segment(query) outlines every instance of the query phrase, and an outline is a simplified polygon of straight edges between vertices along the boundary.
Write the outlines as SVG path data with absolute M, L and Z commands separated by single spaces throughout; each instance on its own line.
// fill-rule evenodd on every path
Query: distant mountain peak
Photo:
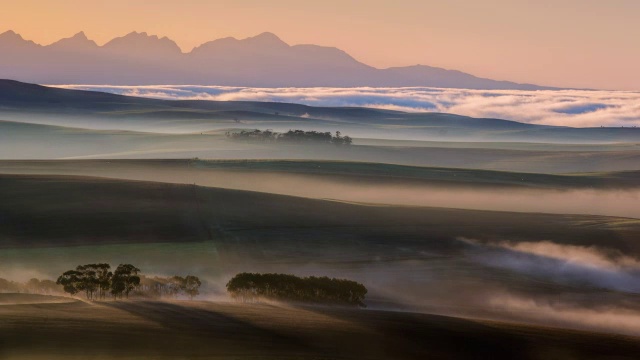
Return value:
M 148 51 L 150 56 L 154 56 L 160 53 L 168 54 L 171 53 L 178 54 L 182 52 L 181 50 L 175 42 L 165 36 L 161 38 L 156 35 L 150 35 L 145 32 L 139 32 L 133 31 L 121 37 L 115 38 L 103 45 L 103 48 L 114 51 L 135 54 L 143 54 Z
M 150 35 L 146 32 L 141 32 L 133 31 L 129 33 L 128 33 L 120 38 L 146 38 L 154 40 L 159 40 L 159 37 L 156 35 Z
M 251 48 L 259 50 L 264 50 L 275 51 L 283 50 L 289 48 L 290 46 L 273 33 L 265 32 L 253 37 L 249 37 L 239 41 L 242 45 Z
M 265 45 L 286 46 L 288 47 L 289 45 L 278 37 L 278 36 L 273 33 L 269 32 L 263 32 L 261 34 L 241 40 L 245 42 L 257 43 Z
M 89 48 L 95 48 L 99 46 L 93 41 L 89 39 L 83 31 L 77 33 L 71 37 L 62 39 L 48 46 L 58 48 L 78 50 Z
M 264 52 L 284 50 L 291 47 L 276 35 L 270 32 L 265 32 L 252 37 L 248 37 L 240 40 L 234 37 L 226 37 L 207 42 L 193 49 L 192 53 L 199 56 L 205 56 L 214 54 L 219 55 L 226 53 L 233 53 L 237 51 L 247 51 L 251 52 L 255 51 Z
M 89 40 L 84 31 L 80 31 L 70 38 L 74 39 Z
M 23 39 L 21 36 L 12 30 L 8 30 L 0 34 L 0 38 L 16 38 Z
M 0 43 L 7 45 L 11 45 L 13 46 L 17 45 L 21 45 L 38 46 L 34 42 L 29 40 L 25 40 L 21 35 L 17 33 L 12 30 L 8 30 L 1 34 L 0 35 Z

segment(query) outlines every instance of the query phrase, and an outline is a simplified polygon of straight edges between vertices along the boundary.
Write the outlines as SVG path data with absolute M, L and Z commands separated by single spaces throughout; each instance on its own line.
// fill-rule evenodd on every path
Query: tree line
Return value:
M 298 277 L 294 275 L 269 273 L 265 274 L 244 272 L 236 275 L 225 285 L 232 298 L 244 302 L 254 302 L 262 298 L 276 300 L 353 306 L 366 307 L 364 303 L 367 290 L 363 284 L 350 280 L 325 277 Z
M 147 277 L 142 275 L 138 290 L 140 295 L 153 298 L 163 298 L 167 297 L 172 298 L 176 298 L 181 295 L 187 296 L 191 299 L 200 294 L 199 290 L 202 284 L 201 280 L 198 277 L 191 275 L 184 277 L 179 276 L 165 277 Z
M 298 130 L 290 130 L 285 133 L 278 133 L 271 130 L 266 130 L 262 131 L 257 129 L 252 131 L 244 130 L 237 132 L 227 132 L 226 136 L 234 140 L 269 143 L 280 143 L 301 144 L 305 143 L 322 144 L 332 144 L 338 146 L 351 145 L 353 140 L 350 136 L 342 136 L 341 132 L 336 131 L 334 136 L 329 132 L 308 131 Z
M 66 271 L 57 279 L 56 284 L 60 285 L 67 294 L 74 295 L 82 292 L 88 300 L 103 300 L 109 295 L 116 299 L 128 298 L 132 295 L 138 297 L 160 297 L 167 296 L 176 297 L 183 293 L 191 299 L 199 294 L 199 289 L 202 284 L 198 277 L 191 275 L 184 277 L 176 276 L 165 278 L 158 277 L 150 278 L 140 274 L 142 270 L 130 264 L 120 264 L 113 272 L 110 265 L 105 263 L 79 265 L 75 269 Z
M 41 280 L 36 278 L 32 278 L 26 282 L 22 283 L 0 278 L 0 293 L 22 293 L 43 294 L 47 295 L 63 293 L 62 288 L 55 281 L 49 280 Z

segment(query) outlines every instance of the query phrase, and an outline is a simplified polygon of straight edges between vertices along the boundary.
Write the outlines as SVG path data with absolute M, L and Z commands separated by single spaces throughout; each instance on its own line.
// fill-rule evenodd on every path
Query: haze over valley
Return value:
M 0 21 L 11 30 L 0 34 L 0 359 L 482 359 L 635 359 L 640 350 L 640 92 L 622 74 L 636 54 L 624 41 L 635 30 L 619 31 L 638 6 L 622 0 L 618 6 L 565 0 L 552 4 L 495 1 L 459 2 L 452 17 L 445 2 L 321 2 L 180 2 L 55 3 L 32 1 L 2 6 Z M 401 66 L 410 57 L 434 65 Z M 71 28 L 88 30 L 59 40 Z M 585 67 L 594 79 L 577 77 Z M 301 43 L 307 36 L 320 46 Z

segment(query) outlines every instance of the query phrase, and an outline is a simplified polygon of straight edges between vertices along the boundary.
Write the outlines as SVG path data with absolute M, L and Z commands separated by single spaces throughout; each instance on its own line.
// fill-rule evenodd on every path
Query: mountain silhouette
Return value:
M 363 63 L 338 48 L 306 44 L 291 46 L 272 33 L 266 32 L 253 37 L 239 39 L 228 37 L 207 42 L 184 54 L 172 39 L 140 32 L 132 32 L 99 46 L 82 32 L 49 45 L 43 46 L 23 38 L 12 30 L 0 34 L 0 77 L 35 83 L 60 84 L 102 84 L 125 85 L 186 84 L 273 87 L 293 86 L 298 87 L 329 86 L 342 87 L 365 86 L 417 86 L 486 89 L 545 89 L 546 87 L 480 78 L 466 73 L 423 65 L 378 69 Z
M 99 46 L 92 40 L 88 39 L 84 32 L 80 32 L 69 38 L 65 38 L 58 41 L 47 46 L 47 48 L 52 49 L 56 49 L 65 51 L 78 52 L 82 52 L 86 51 L 95 50 Z
M 108 53 L 114 55 L 146 57 L 152 59 L 163 56 L 177 56 L 182 54 L 181 50 L 175 42 L 166 37 L 160 38 L 154 35 L 149 35 L 145 32 L 132 32 L 124 36 L 113 39 L 102 46 L 102 49 Z

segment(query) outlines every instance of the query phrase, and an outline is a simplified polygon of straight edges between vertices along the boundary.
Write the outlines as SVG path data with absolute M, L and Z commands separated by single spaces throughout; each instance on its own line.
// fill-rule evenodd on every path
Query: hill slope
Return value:
M 447 141 L 501 141 L 563 143 L 589 143 L 640 142 L 640 128 L 577 128 L 528 124 L 500 119 L 474 118 L 450 114 L 425 112 L 415 113 L 356 107 L 318 107 L 287 103 L 242 101 L 178 101 L 143 98 L 89 91 L 54 88 L 8 80 L 0 80 L 0 119 L 92 129 L 140 130 L 150 132 L 201 132 L 224 129 L 272 129 L 278 131 L 287 131 L 292 128 L 321 131 L 340 131 L 353 137 Z
M 252 192 L 158 183 L 55 176 L 0 176 L 0 272 L 9 279 L 13 276 L 54 278 L 64 271 L 78 264 L 97 262 L 136 264 L 149 275 L 194 274 L 206 281 L 202 293 L 217 297 L 224 296 L 224 283 L 235 273 L 244 271 L 277 272 L 350 278 L 365 284 L 369 290 L 366 303 L 373 308 L 409 309 L 461 316 L 469 316 L 635 335 L 640 334 L 638 296 L 640 285 L 634 277 L 637 266 L 633 259 L 640 257 L 640 222 L 634 219 L 583 215 L 558 215 L 353 204 Z M 170 304 L 162 304 L 150 313 L 136 305 L 122 303 L 123 310 L 151 316 L 152 324 L 163 323 L 177 308 L 162 312 Z M 7 329 L 9 314 L 0 307 L 3 322 L 0 332 Z M 533 246 L 545 246 L 551 249 L 544 254 L 526 250 Z M 90 304 L 94 311 L 109 304 Z M 590 253 L 588 258 L 573 255 Z M 216 326 L 199 322 L 202 327 Z M 610 317 L 621 321 L 603 321 Z
M 140 242 L 195 241 L 215 240 L 232 244 L 240 237 L 264 250 L 283 240 L 289 241 L 299 237 L 305 238 L 305 243 L 288 243 L 286 248 L 303 250 L 308 244 L 318 241 L 326 245 L 325 249 L 345 247 L 367 240 L 373 252 L 376 244 L 396 248 L 410 244 L 438 248 L 446 244 L 441 240 L 462 237 L 482 239 L 506 238 L 537 239 L 537 229 L 545 228 L 545 239 L 566 243 L 596 243 L 607 238 L 610 245 L 640 255 L 640 244 L 632 240 L 640 231 L 635 221 L 620 234 L 607 224 L 620 219 L 591 216 L 516 213 L 395 206 L 369 206 L 254 192 L 152 182 L 114 180 L 85 177 L 14 175 L 1 175 L 0 192 L 4 200 L 0 205 L 3 216 L 0 226 L 0 246 L 4 248 L 30 246 Z M 580 226 L 581 221 L 594 222 L 589 228 Z
M 93 305 L 81 303 L 52 305 L 0 307 L 3 324 L 0 328 L 0 354 L 9 359 L 52 359 L 83 358 L 88 354 L 99 353 L 101 359 L 136 359 L 217 358 L 278 360 L 285 359 L 462 359 L 476 359 L 481 358 L 543 360 L 558 354 L 558 358 L 601 359 L 634 359 L 640 349 L 637 338 L 613 336 L 595 333 L 467 320 L 440 316 L 382 311 L 363 311 L 340 309 L 198 302 L 127 302 L 122 301 Z M 74 346 L 66 346 L 69 339 L 75 339 Z

